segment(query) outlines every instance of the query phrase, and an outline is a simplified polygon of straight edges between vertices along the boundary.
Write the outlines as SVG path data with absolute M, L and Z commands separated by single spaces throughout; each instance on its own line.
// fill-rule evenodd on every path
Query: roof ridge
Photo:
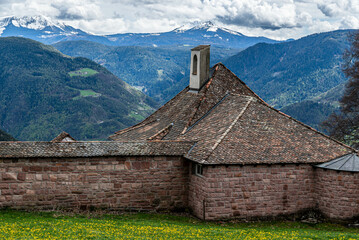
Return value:
M 122 134 L 127 132 L 144 126 L 152 123 L 158 121 L 158 119 L 155 119 L 151 121 L 144 123 L 144 122 L 146 119 L 141 122 L 137 124 L 132 126 L 118 131 L 114 134 L 109 137 L 110 139 L 113 136 Z
M 260 102 L 260 103 L 269 108 L 290 119 L 307 128 L 324 137 L 329 139 L 330 140 L 335 142 L 351 150 L 354 152 L 358 153 L 359 151 L 337 140 L 319 131 L 292 117 L 288 115 L 273 107 L 267 103 L 263 101 L 264 102 Z
M 196 124 L 202 120 L 207 116 L 209 115 L 211 111 L 215 109 L 220 103 L 222 103 L 225 98 L 229 95 L 231 94 L 229 93 L 227 93 L 224 97 L 220 99 L 217 103 L 204 114 L 194 123 L 190 126 L 188 128 L 186 127 L 181 134 L 184 134 L 191 130 Z
M 344 158 L 346 156 L 351 155 L 354 153 L 350 153 L 343 155 L 328 161 L 329 162 L 325 162 L 330 164 L 325 165 L 328 166 L 333 165 L 334 164 L 341 160 L 341 158 Z
M 215 66 L 221 66 L 223 67 L 229 72 L 238 80 L 243 84 L 245 88 L 246 88 L 257 98 L 261 101 L 267 104 L 260 96 L 255 93 L 252 89 L 248 87 L 246 83 L 243 81 L 235 74 L 222 63 L 220 62 L 214 65 Z
M 223 140 L 227 135 L 233 127 L 243 115 L 244 113 L 248 108 L 250 104 L 253 100 L 253 97 L 247 96 L 251 98 L 249 98 L 246 104 L 241 111 L 233 121 L 229 127 L 226 130 L 219 138 L 212 147 L 211 150 L 210 154 L 206 157 L 206 160 L 210 157 L 218 146 Z
M 113 137 L 132 130 L 137 128 L 142 127 L 142 126 L 141 124 L 146 125 L 153 122 L 159 120 L 157 119 L 153 120 L 148 123 L 143 124 L 145 121 L 162 109 L 176 98 L 185 91 L 189 89 L 188 85 L 187 87 L 186 87 L 171 99 L 168 101 L 163 105 L 155 111 L 142 121 L 134 125 L 118 131 L 114 133 L 115 134 L 109 136 L 108 138 L 112 140 Z
M 63 130 L 60 134 L 50 141 L 53 142 L 62 142 L 64 139 L 69 138 L 73 141 L 71 142 L 76 141 L 70 134 L 64 131 Z
M 174 124 L 172 123 L 169 124 L 164 128 L 159 131 L 147 139 L 148 140 L 161 140 L 167 135 Z M 156 139 L 156 137 L 165 132 L 165 131 L 169 131 L 160 139 Z
M 192 125 L 190 125 L 193 119 L 201 105 L 202 101 L 205 99 L 208 89 L 211 84 L 218 69 L 218 64 L 214 65 L 213 68 L 214 70 L 211 77 L 202 88 L 205 87 L 203 95 L 200 99 L 199 97 L 198 103 L 195 109 L 192 113 L 191 116 L 187 122 L 186 126 L 184 128 L 181 133 L 181 134 L 185 134 L 187 131 L 187 129 Z M 193 123 L 192 126 L 194 125 Z

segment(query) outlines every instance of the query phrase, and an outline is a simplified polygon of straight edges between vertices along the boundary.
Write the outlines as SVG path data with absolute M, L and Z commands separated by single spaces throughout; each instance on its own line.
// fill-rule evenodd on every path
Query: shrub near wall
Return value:
M 167 210 L 179 207 L 187 207 L 188 163 L 181 157 L 105 157 L 97 158 L 39 158 L 17 159 L 0 159 L 0 207 L 6 207 L 47 209 L 60 208 L 105 208 L 124 209 Z
M 294 213 L 306 209 L 315 207 L 314 196 L 314 174 L 312 166 L 308 165 L 296 165 L 292 164 L 282 165 L 249 165 L 241 167 L 237 165 L 219 166 L 206 166 L 203 171 L 205 186 L 205 218 L 208 220 L 228 218 L 240 218 L 263 217 Z M 196 216 L 202 218 L 201 209 L 194 209 Z M 191 205 L 196 207 L 191 201 L 196 201 L 189 197 Z M 200 205 L 196 206 L 200 208 Z

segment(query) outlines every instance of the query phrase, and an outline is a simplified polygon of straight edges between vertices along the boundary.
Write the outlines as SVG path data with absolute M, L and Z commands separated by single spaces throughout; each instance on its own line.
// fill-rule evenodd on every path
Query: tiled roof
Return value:
M 203 163 L 214 164 L 222 163 L 227 164 L 233 163 L 240 164 L 252 164 L 293 163 L 318 163 L 325 162 L 348 153 L 352 152 L 352 149 L 327 137 L 275 110 L 264 103 L 255 99 L 246 99 L 242 96 L 232 96 L 225 102 L 192 130 L 179 139 L 190 139 L 200 135 L 207 140 L 199 140 L 197 144 L 187 156 L 187 157 Z M 226 112 L 229 112 L 231 117 L 223 117 Z M 221 124 L 222 128 L 216 127 L 217 124 Z
M 198 93 L 193 93 L 186 88 L 152 115 L 139 124 L 116 133 L 110 137 L 112 140 L 119 141 L 137 140 L 142 141 L 153 139 L 195 141 L 196 145 L 186 154 L 186 158 L 205 164 L 253 164 L 294 163 L 322 163 L 354 151 L 353 149 L 317 131 L 269 106 L 252 91 L 244 83 L 222 64 L 217 64 L 210 79 Z
M 129 142 L 120 142 L 109 141 L 105 142 L 0 142 L 0 158 L 9 158 L 54 157 L 90 157 L 113 156 L 165 156 L 163 155 L 172 156 L 182 156 L 187 153 L 194 143 L 192 142 L 170 141 Z

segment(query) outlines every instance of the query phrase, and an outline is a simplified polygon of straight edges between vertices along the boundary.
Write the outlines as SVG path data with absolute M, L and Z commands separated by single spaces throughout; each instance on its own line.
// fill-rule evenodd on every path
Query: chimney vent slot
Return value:
M 193 67 L 192 65 L 193 70 L 192 74 L 195 75 L 197 75 L 198 63 L 197 55 L 194 55 L 193 60 Z

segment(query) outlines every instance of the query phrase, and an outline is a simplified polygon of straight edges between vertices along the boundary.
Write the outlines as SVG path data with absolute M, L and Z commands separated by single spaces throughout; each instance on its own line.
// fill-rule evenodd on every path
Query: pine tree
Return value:
M 340 102 L 340 111 L 338 114 L 334 113 L 322 125 L 329 131 L 329 135 L 350 145 L 355 148 L 359 148 L 359 31 L 355 31 L 349 35 L 349 40 L 351 44 L 350 48 L 346 50 L 343 56 L 344 62 L 342 69 L 344 73 L 349 79 L 345 89 L 344 94 Z

